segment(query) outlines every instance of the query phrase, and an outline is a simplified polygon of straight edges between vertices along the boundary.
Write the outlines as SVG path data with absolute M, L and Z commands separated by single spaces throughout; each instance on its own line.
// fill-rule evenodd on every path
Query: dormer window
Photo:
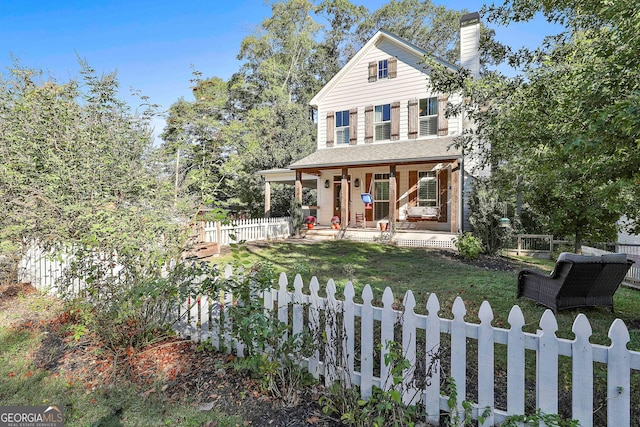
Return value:
M 388 60 L 386 59 L 378 61 L 378 79 L 388 78 Z
M 343 111 L 340 111 L 335 113 L 336 139 L 335 138 L 336 144 L 350 144 L 349 119 L 350 113 L 347 109 Z
M 375 135 L 375 141 L 388 140 L 391 138 L 391 104 L 386 104 L 382 105 L 375 106 L 374 111 Z
M 419 136 L 429 136 L 438 134 L 438 101 L 437 97 L 433 97 L 429 98 L 424 98 L 419 100 Z

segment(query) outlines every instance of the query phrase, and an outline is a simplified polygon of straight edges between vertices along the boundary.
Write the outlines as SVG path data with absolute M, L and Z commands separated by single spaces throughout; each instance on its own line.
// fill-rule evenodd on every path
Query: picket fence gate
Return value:
M 508 416 L 525 414 L 525 351 L 532 350 L 536 357 L 535 387 L 536 407 L 546 414 L 558 414 L 558 364 L 560 355 L 572 358 L 572 418 L 578 420 L 582 427 L 593 427 L 594 363 L 599 362 L 607 365 L 607 425 L 613 427 L 631 426 L 631 372 L 640 370 L 640 352 L 627 350 L 630 335 L 623 321 L 616 319 L 609 329 L 610 346 L 589 343 L 592 330 L 586 315 L 580 313 L 573 323 L 574 341 L 556 337 L 558 326 L 553 312 L 549 309 L 542 315 L 537 333 L 523 332 L 524 316 L 519 306 L 513 306 L 508 318 L 510 330 L 491 326 L 494 317 L 489 302 L 483 302 L 479 311 L 480 325 L 464 321 L 466 309 L 462 299 L 457 297 L 452 307 L 453 319 L 439 318 L 440 304 L 436 295 L 431 294 L 426 305 L 427 315 L 415 313 L 416 302 L 411 290 L 404 295 L 402 311 L 394 309 L 395 299 L 390 288 L 385 289 L 381 308 L 373 305 L 373 292 L 368 284 L 361 293 L 362 304 L 354 302 L 355 290 L 350 281 L 345 287 L 343 300 L 336 299 L 336 289 L 333 279 L 328 280 L 325 297 L 319 296 L 320 286 L 315 276 L 309 283 L 309 295 L 303 293 L 303 280 L 296 274 L 291 292 L 286 275 L 282 273 L 279 278 L 279 288 L 264 293 L 264 309 L 288 325 L 292 334 L 301 333 L 305 326 L 324 337 L 324 349 L 316 348 L 312 356 L 299 362 L 316 378 L 323 377 L 327 386 L 340 378 L 360 387 L 362 398 L 370 398 L 374 386 L 387 390 L 393 386 L 385 360 L 387 341 L 401 341 L 404 357 L 411 362 L 411 368 L 404 371 L 402 389 L 404 402 L 410 404 L 420 400 L 425 406 L 428 424 L 438 424 L 441 411 L 449 412 L 449 397 L 441 386 L 442 374 L 438 352 L 441 346 L 441 334 L 449 334 L 451 351 L 449 373 L 457 388 L 456 410 L 463 411 L 467 380 L 467 340 L 476 340 L 477 347 L 477 402 L 472 402 L 474 419 L 488 410 L 489 415 L 479 426 L 491 426 L 503 422 Z M 239 356 L 243 355 L 242 345 L 232 339 L 230 320 L 224 316 L 225 305 L 231 301 L 229 294 L 224 302 L 219 295 L 198 297 L 198 304 L 184 303 L 181 309 L 185 320 L 176 328 L 179 333 L 196 341 L 210 340 L 216 349 L 235 350 Z M 497 408 L 494 399 L 495 364 L 494 355 L 496 343 L 507 346 L 507 363 L 506 408 Z M 429 379 L 423 389 L 415 390 L 416 365 L 429 371 Z M 329 345 L 340 332 L 334 327 L 339 323 L 345 335 L 338 339 L 340 346 Z M 424 351 L 418 351 L 416 335 L 421 331 L 424 338 Z M 230 266 L 223 272 L 226 278 L 231 277 L 232 272 Z M 340 359 L 340 354 L 345 355 L 343 363 L 326 363 Z M 425 359 L 416 364 L 418 354 L 424 354 Z M 383 344 L 379 349 L 374 348 L 376 342 Z M 328 321 L 340 317 L 338 322 Z
M 226 225 L 219 222 L 206 222 L 204 228 L 204 242 L 220 243 L 227 246 L 242 240 L 247 241 L 282 239 L 289 237 L 291 233 L 289 217 L 281 217 L 277 218 L 260 218 L 240 220 L 235 220 Z

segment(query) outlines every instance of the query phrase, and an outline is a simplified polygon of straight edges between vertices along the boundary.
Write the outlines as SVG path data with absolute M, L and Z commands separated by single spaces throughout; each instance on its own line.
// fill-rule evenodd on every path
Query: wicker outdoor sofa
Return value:
M 608 306 L 613 312 L 613 296 L 634 261 L 628 260 L 625 253 L 607 254 L 600 256 L 583 256 L 570 253 L 561 253 L 553 271 L 549 276 L 527 269 L 520 271 L 518 278 L 518 285 L 517 298 L 523 297 L 537 302 L 551 309 L 555 312 L 565 309 L 583 307 Z

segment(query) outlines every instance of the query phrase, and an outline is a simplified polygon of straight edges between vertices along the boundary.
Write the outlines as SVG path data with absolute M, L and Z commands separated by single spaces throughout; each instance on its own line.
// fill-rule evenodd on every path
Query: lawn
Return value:
M 513 305 L 518 305 L 522 309 L 526 322 L 525 331 L 532 332 L 536 330 L 545 307 L 525 299 L 516 299 L 517 274 L 520 268 L 534 268 L 544 271 L 552 271 L 553 261 L 522 257 L 509 259 L 501 257 L 482 260 L 474 265 L 463 262 L 452 253 L 438 250 L 399 247 L 373 243 L 362 243 L 342 240 L 312 243 L 300 243 L 280 242 L 244 246 L 250 263 L 271 263 L 277 271 L 286 273 L 292 288 L 294 274 L 300 274 L 306 286 L 313 275 L 317 277 L 322 288 L 331 277 L 340 291 L 349 280 L 353 283 L 357 291 L 369 284 L 378 303 L 385 288 L 390 287 L 398 301 L 402 301 L 404 293 L 411 289 L 416 299 L 418 312 L 426 313 L 426 303 L 430 293 L 435 293 L 440 301 L 442 317 L 451 318 L 451 307 L 457 295 L 463 298 L 467 311 L 466 321 L 478 323 L 477 312 L 484 299 L 490 303 L 494 314 L 494 326 L 508 328 L 508 315 Z M 628 326 L 631 338 L 628 348 L 640 351 L 640 291 L 621 286 L 614 296 L 615 313 L 606 308 L 592 308 L 561 311 L 557 316 L 559 337 L 572 338 L 571 326 L 578 313 L 585 312 L 593 329 L 592 342 L 607 345 L 609 327 L 616 318 L 622 319 Z M 217 264 L 224 265 L 234 262 L 230 253 L 214 260 Z
M 310 244 L 283 242 L 260 244 L 241 245 L 249 263 L 270 263 L 276 271 L 286 273 L 292 289 L 293 275 L 300 274 L 306 287 L 313 276 L 317 276 L 322 289 L 329 279 L 333 279 L 338 289 L 337 298 L 341 298 L 340 292 L 349 280 L 359 290 L 369 283 L 374 292 L 374 303 L 381 305 L 380 299 L 385 288 L 390 286 L 398 304 L 406 291 L 411 289 L 417 301 L 417 312 L 426 314 L 426 304 L 430 294 L 435 292 L 440 302 L 440 317 L 452 318 L 451 308 L 456 297 L 462 297 L 467 310 L 466 321 L 479 324 L 478 311 L 483 301 L 489 301 L 494 314 L 493 326 L 509 328 L 507 319 L 513 306 L 518 305 L 525 316 L 525 332 L 535 332 L 546 308 L 529 300 L 516 298 L 517 278 L 519 269 L 530 268 L 550 273 L 554 266 L 554 261 L 529 258 L 483 257 L 474 263 L 464 262 L 454 252 L 413 248 L 402 248 L 388 245 L 347 241 L 330 241 Z M 593 332 L 591 342 L 609 346 L 608 331 L 615 318 L 621 318 L 628 327 L 630 335 L 629 349 L 640 351 L 640 291 L 621 286 L 614 296 L 615 313 L 606 308 L 592 308 L 562 311 L 556 315 L 558 326 L 557 336 L 573 340 L 572 325 L 577 315 L 583 311 L 590 321 Z M 606 425 L 607 387 L 606 365 L 597 363 L 594 367 L 594 425 Z M 571 418 L 571 359 L 563 356 L 559 360 L 559 411 L 562 417 Z M 495 355 L 496 389 L 496 405 L 503 408 L 506 401 L 506 347 L 498 344 Z M 467 374 L 467 398 L 474 402 L 477 398 L 477 378 L 473 367 L 477 362 L 477 344 L 472 340 L 468 340 L 467 358 L 470 368 Z M 536 359 L 528 350 L 525 370 L 528 383 L 535 383 Z M 526 390 L 527 411 L 534 411 L 535 394 L 530 390 Z M 640 418 L 640 401 L 633 397 L 631 411 L 633 419 Z M 640 372 L 633 372 L 631 396 L 637 396 Z M 444 336 L 442 374 L 446 375 L 448 342 Z M 222 266 L 234 261 L 231 253 L 214 260 Z

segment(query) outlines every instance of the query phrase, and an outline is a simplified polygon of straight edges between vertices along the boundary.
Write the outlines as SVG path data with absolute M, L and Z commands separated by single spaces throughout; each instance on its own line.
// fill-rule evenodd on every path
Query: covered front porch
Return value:
M 321 149 L 289 166 L 295 173 L 296 197 L 302 197 L 303 176 L 316 176 L 317 182 L 318 224 L 329 225 L 338 217 L 343 228 L 351 230 L 364 229 L 379 229 L 381 223 L 388 223 L 394 232 L 403 230 L 457 233 L 461 231 L 463 220 L 463 166 L 462 155 L 454 150 L 450 152 L 452 140 L 445 138 L 337 147 Z

